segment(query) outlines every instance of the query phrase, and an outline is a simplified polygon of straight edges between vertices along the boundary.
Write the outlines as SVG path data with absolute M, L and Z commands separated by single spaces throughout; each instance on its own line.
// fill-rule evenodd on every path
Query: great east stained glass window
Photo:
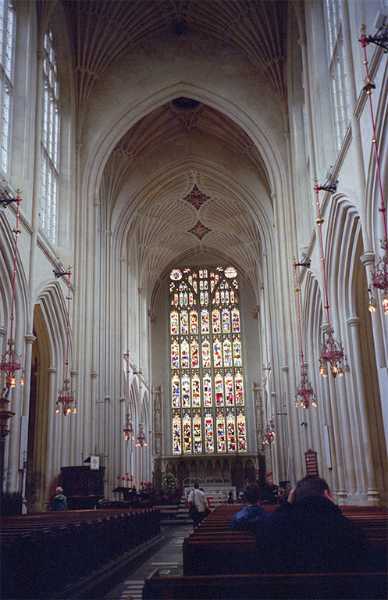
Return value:
M 171 400 L 172 424 L 172 451 L 174 455 L 191 455 L 223 453 L 247 453 L 244 376 L 242 358 L 238 276 L 235 267 L 191 268 L 173 269 L 170 274 L 170 321 L 169 325 L 170 343 Z

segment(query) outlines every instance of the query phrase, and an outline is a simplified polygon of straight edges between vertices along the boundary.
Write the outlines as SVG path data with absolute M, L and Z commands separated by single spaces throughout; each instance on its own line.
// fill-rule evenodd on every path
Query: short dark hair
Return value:
M 307 497 L 316 496 L 324 496 L 325 491 L 330 491 L 327 482 L 323 479 L 319 477 L 315 476 L 306 476 L 297 483 L 295 490 L 295 503 Z
M 196 479 L 196 481 L 194 481 L 194 488 L 197 489 L 199 488 L 199 483 Z
M 260 491 L 258 486 L 254 484 L 250 485 L 245 489 L 244 496 L 245 501 L 251 504 L 253 504 L 257 503 L 260 497 Z

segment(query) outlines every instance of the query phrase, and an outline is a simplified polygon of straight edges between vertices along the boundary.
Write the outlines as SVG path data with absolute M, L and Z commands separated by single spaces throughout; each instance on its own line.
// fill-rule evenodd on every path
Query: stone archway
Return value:
M 47 487 L 47 458 L 49 421 L 48 416 L 49 383 L 50 351 L 50 346 L 48 333 L 40 305 L 36 305 L 34 311 L 33 329 L 35 337 L 32 348 L 31 378 L 30 385 L 30 402 L 28 428 L 28 452 L 26 494 L 29 512 L 45 510 L 47 501 L 44 494 Z

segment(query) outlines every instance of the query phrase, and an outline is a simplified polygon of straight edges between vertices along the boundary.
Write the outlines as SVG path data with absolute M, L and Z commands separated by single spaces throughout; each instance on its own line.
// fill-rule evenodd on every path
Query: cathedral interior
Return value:
M 385 505 L 388 491 L 388 340 L 387 135 L 386 2 L 382 0 L 263 1 L 259 0 L 1 0 L 0 68 L 0 222 L 1 476 L 2 494 L 20 494 L 24 514 L 45 511 L 51 494 L 69 468 L 98 469 L 103 497 L 113 500 L 117 486 L 159 486 L 169 473 L 182 489 L 199 479 L 203 488 L 223 492 L 272 473 L 274 482 L 297 482 L 311 466 L 327 480 L 337 500 L 346 505 Z

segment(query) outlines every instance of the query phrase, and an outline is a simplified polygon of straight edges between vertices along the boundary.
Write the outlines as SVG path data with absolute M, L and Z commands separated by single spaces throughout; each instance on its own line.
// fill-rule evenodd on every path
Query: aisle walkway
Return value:
M 143 563 L 137 568 L 133 572 L 129 573 L 127 578 L 104 596 L 106 600 L 141 600 L 144 581 L 155 569 L 162 568 L 166 573 L 180 571 L 183 563 L 182 548 L 184 538 L 188 536 L 192 531 L 192 526 L 186 526 L 166 527 L 162 528 L 162 532 L 166 539 L 162 546 Z

